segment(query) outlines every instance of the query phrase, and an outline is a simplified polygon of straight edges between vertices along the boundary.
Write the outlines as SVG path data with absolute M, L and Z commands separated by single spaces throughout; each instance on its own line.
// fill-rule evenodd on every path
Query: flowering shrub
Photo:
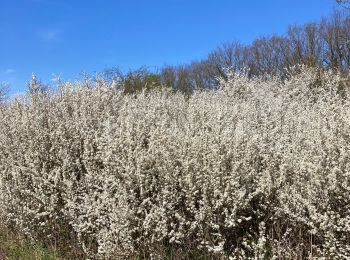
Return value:
M 276 79 L 248 78 L 244 75 L 229 73 L 227 81 L 222 81 L 217 91 L 196 91 L 190 97 L 167 91 L 143 92 L 137 95 L 124 95 L 101 80 L 89 89 L 82 83 L 66 83 L 53 93 L 33 93 L 23 98 L 18 98 L 0 107 L 0 214 L 8 223 L 21 229 L 30 238 L 53 244 L 62 239 L 69 240 L 91 258 L 123 258 L 134 256 L 157 259 L 168 257 L 189 258 L 201 255 L 210 255 L 216 258 L 228 256 L 234 259 L 283 259 L 306 258 L 342 259 L 350 257 L 350 102 L 339 75 L 331 72 L 318 72 L 314 69 L 302 68 L 300 72 L 283 81 Z

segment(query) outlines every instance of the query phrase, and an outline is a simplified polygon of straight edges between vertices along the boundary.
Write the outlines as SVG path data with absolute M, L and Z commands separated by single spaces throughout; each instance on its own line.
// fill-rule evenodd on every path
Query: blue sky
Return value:
M 11 86 L 11 94 L 24 91 L 33 71 L 44 82 L 49 83 L 54 75 L 61 75 L 63 79 L 75 80 L 84 71 L 90 73 L 114 66 L 118 66 L 125 71 L 145 65 L 155 68 L 167 64 L 177 64 L 186 63 L 192 60 L 205 58 L 208 53 L 221 43 L 229 41 L 238 40 L 244 43 L 249 43 L 260 35 L 284 34 L 288 25 L 317 21 L 323 16 L 329 15 L 337 6 L 334 0 L 252 0 L 248 1 L 220 0 L 101 0 L 1 0 L 0 17 L 0 82 L 8 82 Z

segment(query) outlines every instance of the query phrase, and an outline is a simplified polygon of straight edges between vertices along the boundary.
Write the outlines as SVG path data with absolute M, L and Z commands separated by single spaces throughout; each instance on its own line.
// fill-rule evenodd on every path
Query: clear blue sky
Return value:
M 260 35 L 283 34 L 289 24 L 302 24 L 309 21 L 317 21 L 323 16 L 329 15 L 337 5 L 334 0 L 236 0 L 97 0 L 1 0 L 0 15 L 0 82 L 4 81 L 11 84 L 11 93 L 22 92 L 26 87 L 26 83 L 34 71 L 45 83 L 49 82 L 53 74 L 60 75 L 65 79 L 76 79 L 83 70 L 89 73 L 117 65 L 124 71 L 144 65 L 158 67 L 166 64 L 180 64 L 203 58 L 220 43 L 235 40 L 249 43 Z

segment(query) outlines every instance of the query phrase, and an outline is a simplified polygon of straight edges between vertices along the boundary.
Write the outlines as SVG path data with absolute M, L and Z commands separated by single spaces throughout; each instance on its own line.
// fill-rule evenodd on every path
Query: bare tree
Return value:
M 333 16 L 329 19 L 324 19 L 321 23 L 321 36 L 324 43 L 323 52 L 324 50 L 325 55 L 324 59 L 326 67 L 340 69 L 348 69 L 348 58 L 347 52 L 349 45 L 349 27 L 349 19 L 340 12 L 335 12 Z
M 148 90 L 159 88 L 161 85 L 159 74 L 149 71 L 147 67 L 141 67 L 141 68 L 134 70 L 129 71 L 126 75 L 122 76 L 122 82 L 124 89 L 124 93 L 129 94 L 133 94 L 141 91 L 145 89 Z
M 177 66 L 166 66 L 161 69 L 160 76 L 160 81 L 162 86 L 164 86 L 169 87 L 175 91 L 179 91 L 187 95 L 191 94 L 192 92 L 196 87 L 196 79 L 195 79 L 191 69 L 192 69 L 192 65 L 179 65 Z
M 350 0 L 336 0 L 337 3 L 348 9 L 350 9 Z
M 176 79 L 176 68 L 173 66 L 167 65 L 163 67 L 160 72 L 160 81 L 162 86 L 168 87 L 174 89 L 175 89 Z
M 261 37 L 254 41 L 249 50 L 249 60 L 248 64 L 249 70 L 250 75 L 261 75 L 266 74 L 281 75 L 281 74 L 286 66 L 287 57 L 290 56 L 289 44 L 285 38 L 277 36 L 270 37 Z
M 247 53 L 246 51 L 247 47 L 242 44 L 238 42 L 228 42 L 230 43 L 225 43 L 220 46 L 211 53 L 209 54 L 208 59 L 208 64 L 210 68 L 210 73 L 213 78 L 219 77 L 226 78 L 226 72 L 228 68 L 234 71 L 238 71 L 247 65 L 246 63 L 247 59 Z
M 215 79 L 210 76 L 210 67 L 207 61 L 205 60 L 203 61 L 196 61 L 191 63 L 189 67 L 191 78 L 193 82 L 192 83 L 194 89 L 213 89 L 215 86 Z

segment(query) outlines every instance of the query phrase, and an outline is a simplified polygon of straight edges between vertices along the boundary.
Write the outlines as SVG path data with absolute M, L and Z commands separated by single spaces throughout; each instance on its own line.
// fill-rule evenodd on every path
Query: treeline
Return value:
M 155 70 L 151 70 L 146 66 L 129 71 L 125 73 L 116 67 L 109 68 L 93 76 L 85 74 L 84 79 L 87 86 L 96 81 L 102 80 L 112 84 L 117 88 L 123 88 L 126 94 L 138 92 L 144 89 L 167 88 L 190 95 L 194 90 L 205 89 L 216 89 L 220 79 L 226 79 L 228 70 L 235 72 L 244 71 L 248 77 L 252 78 L 258 76 L 276 76 L 283 79 L 289 75 L 289 69 L 298 65 L 306 65 L 310 67 L 316 67 L 326 70 L 337 70 L 344 74 L 350 70 L 350 16 L 348 12 L 335 11 L 331 16 L 322 18 L 319 22 L 312 22 L 301 25 L 290 25 L 284 35 L 260 36 L 250 44 L 244 44 L 237 41 L 223 43 L 211 52 L 205 59 L 193 61 L 188 64 L 176 65 L 165 65 Z M 49 87 L 34 79 L 29 84 L 29 91 L 32 92 L 30 85 L 40 86 L 40 91 Z M 3 84 L 0 88 L 0 102 L 5 98 L 8 87 Z
M 145 67 L 124 73 L 115 68 L 108 69 L 99 74 L 98 77 L 123 86 L 126 93 L 133 93 L 144 88 L 148 89 L 156 87 L 166 87 L 189 94 L 197 89 L 216 89 L 219 78 L 225 78 L 228 69 L 235 71 L 245 70 L 249 77 L 269 75 L 285 78 L 288 74 L 288 68 L 300 64 L 345 72 L 349 70 L 350 64 L 350 17 L 347 13 L 336 11 L 330 17 L 324 18 L 317 22 L 307 23 L 301 26 L 295 25 L 289 26 L 285 35 L 261 36 L 248 45 L 237 42 L 231 42 L 225 43 L 213 50 L 205 59 L 187 64 L 175 66 L 167 65 L 162 67 L 156 71 L 152 71 Z

